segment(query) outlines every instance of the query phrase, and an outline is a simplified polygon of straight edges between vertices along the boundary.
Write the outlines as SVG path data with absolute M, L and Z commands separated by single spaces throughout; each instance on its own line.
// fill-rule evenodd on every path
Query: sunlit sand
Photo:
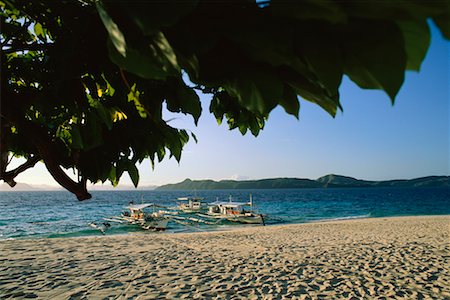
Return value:
M 0 241 L 0 292 L 2 298 L 31 297 L 64 299 L 72 297 L 94 299 L 102 298 L 167 299 L 187 298 L 250 299 L 272 299 L 363 298 L 392 297 L 402 299 L 426 298 L 431 299 L 450 298 L 450 267 L 449 263 L 450 245 L 450 216 L 430 216 L 352 220 L 307 224 L 245 228 L 224 232 L 169 234 L 137 234 L 124 236 Z

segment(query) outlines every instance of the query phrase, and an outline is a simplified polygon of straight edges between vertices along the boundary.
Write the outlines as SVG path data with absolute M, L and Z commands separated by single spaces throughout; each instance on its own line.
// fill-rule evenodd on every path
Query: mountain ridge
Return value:
M 450 187 L 450 176 L 429 176 L 411 179 L 403 179 L 376 181 L 372 181 L 357 179 L 352 177 L 333 174 L 329 174 L 321 177 L 315 180 L 302 178 L 291 178 L 285 177 L 254 180 L 247 180 L 243 181 L 229 180 L 213 181 L 215 180 L 192 180 L 188 178 L 181 182 L 173 184 L 168 184 L 157 187 L 155 190 L 204 190 L 227 189 L 278 189 L 301 188 L 327 188 L 372 187 Z

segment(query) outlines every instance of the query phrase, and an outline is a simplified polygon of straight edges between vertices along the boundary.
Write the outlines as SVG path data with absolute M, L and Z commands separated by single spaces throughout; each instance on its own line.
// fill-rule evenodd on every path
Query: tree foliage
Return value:
M 148 1 L 17 1 L 1 1 L 1 157 L 0 178 L 12 186 L 18 174 L 42 160 L 55 180 L 82 200 L 90 198 L 85 182 L 110 182 L 116 186 L 124 172 L 128 172 L 134 184 L 138 185 L 139 175 L 136 165 L 149 157 L 152 165 L 168 154 L 180 160 L 183 147 L 193 135 L 184 130 L 171 127 L 162 116 L 163 104 L 169 111 L 191 115 L 196 124 L 201 114 L 201 106 L 196 90 L 212 95 L 210 109 L 220 124 L 225 119 L 230 129 L 237 128 L 243 135 L 249 130 L 255 137 L 263 127 L 269 114 L 277 105 L 281 105 L 287 113 L 298 117 L 300 105 L 298 97 L 315 103 L 334 116 L 341 107 L 339 100 L 339 87 L 344 74 L 363 89 L 383 89 L 393 102 L 403 82 L 406 70 L 419 70 L 430 43 L 429 20 L 433 21 L 448 40 L 449 36 L 449 1 L 324 1 L 308 0 L 295 2 L 276 0 L 262 2 L 245 0 L 211 2 L 198 0 L 152 2 Z M 6 170 L 11 156 L 26 157 L 26 163 L 13 170 Z M 75 182 L 65 174 L 63 169 L 73 169 L 79 176 Z

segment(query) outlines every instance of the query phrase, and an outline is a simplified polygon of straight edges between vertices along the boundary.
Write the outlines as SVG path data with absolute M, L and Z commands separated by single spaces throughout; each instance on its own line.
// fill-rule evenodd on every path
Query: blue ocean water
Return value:
M 446 188 L 353 188 L 351 189 L 294 189 L 272 190 L 221 190 L 195 191 L 196 196 L 205 198 L 209 203 L 218 199 L 226 201 L 231 194 L 234 201 L 248 201 L 250 192 L 252 194 L 256 210 L 260 213 L 268 215 L 268 224 L 293 223 L 301 223 L 325 220 L 370 217 L 431 215 L 450 214 L 450 189 Z M 193 196 L 192 191 L 92 191 L 93 199 L 80 202 L 70 193 L 63 191 L 39 192 L 0 192 L 0 239 L 54 237 L 68 237 L 100 235 L 99 231 L 88 225 L 93 222 L 102 223 L 102 218 L 120 214 L 131 200 L 135 203 L 148 202 L 169 206 L 175 206 L 177 197 Z M 202 225 L 186 227 L 170 222 L 167 232 L 219 230 L 227 226 L 240 226 L 238 225 Z M 131 225 L 112 225 L 107 234 L 124 234 L 139 230 Z

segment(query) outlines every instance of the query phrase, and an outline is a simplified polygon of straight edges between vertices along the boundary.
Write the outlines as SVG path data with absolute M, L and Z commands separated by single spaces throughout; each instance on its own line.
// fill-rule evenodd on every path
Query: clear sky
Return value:
M 449 77 L 450 61 L 449 43 L 443 39 L 437 29 L 433 25 L 431 45 L 420 72 L 407 72 L 405 82 L 396 98 L 394 107 L 385 92 L 360 89 L 347 78 L 343 80 L 340 90 L 343 112 L 339 112 L 334 119 L 314 104 L 301 100 L 300 121 L 286 114 L 282 108 L 275 109 L 271 114 L 265 128 L 256 139 L 250 134 L 243 136 L 237 130 L 229 131 L 226 122 L 219 126 L 209 110 L 210 96 L 201 95 L 203 111 L 197 128 L 191 118 L 177 115 L 171 126 L 193 130 L 199 140 L 197 144 L 192 141 L 185 147 L 180 164 L 168 157 L 152 171 L 150 162 L 146 161 L 139 167 L 142 185 L 157 185 L 179 182 L 186 178 L 197 179 L 256 179 L 278 177 L 316 178 L 331 173 L 371 180 L 410 178 L 433 175 L 449 175 L 449 149 L 450 81 Z M 29 170 L 17 177 L 17 181 L 25 183 L 57 185 L 40 162 L 34 169 Z M 130 185 L 130 181 L 126 173 L 122 178 L 121 184 Z M 167 120 L 175 116 L 167 112 Z

